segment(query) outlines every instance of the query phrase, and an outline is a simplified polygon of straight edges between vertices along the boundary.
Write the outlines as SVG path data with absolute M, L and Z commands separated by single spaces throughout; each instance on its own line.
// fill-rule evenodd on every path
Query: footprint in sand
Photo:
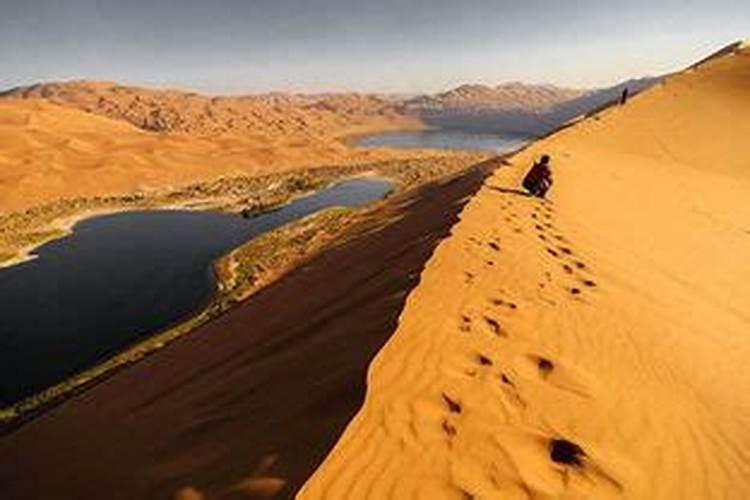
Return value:
M 447 395 L 444 391 L 442 394 L 442 398 L 450 412 L 456 414 L 460 414 L 462 411 L 462 407 L 460 403 L 456 400 Z
M 501 378 L 502 383 L 511 387 L 515 387 L 515 385 L 512 380 L 506 373 L 502 373 L 500 378 Z
M 507 337 L 507 334 L 496 319 L 487 316 L 483 316 L 484 322 L 486 327 L 489 332 L 496 336 L 503 337 Z
M 582 467 L 586 455 L 582 448 L 575 443 L 566 439 L 558 438 L 550 439 L 549 447 L 548 445 L 550 459 L 554 462 L 560 464 Z
M 462 413 L 462 407 L 460 403 L 443 392 L 441 395 L 444 403 L 451 414 L 458 415 Z M 451 423 L 448 418 L 444 418 L 441 425 L 444 432 L 449 439 L 454 437 L 457 433 L 457 429 L 455 424 Z
M 584 287 L 593 288 L 597 287 L 597 283 L 593 279 L 581 275 L 581 271 L 588 271 L 587 265 L 583 262 L 579 260 L 570 260 L 567 262 L 563 262 L 561 265 L 562 270 L 567 274 L 576 276 L 578 278 L 578 282 Z M 574 253 L 570 247 L 564 246 L 557 246 L 557 250 L 552 250 L 561 253 L 568 257 L 573 257 Z M 570 294 L 576 296 L 582 294 L 582 289 L 578 286 L 572 286 L 567 289 Z M 549 247 L 547 251 L 551 254 Z
M 569 260 L 566 262 L 561 263 L 561 268 L 566 274 L 576 276 L 579 282 L 583 287 L 592 288 L 597 287 L 597 282 L 576 272 L 588 270 L 587 264 L 579 260 Z M 548 254 L 556 258 L 574 257 L 574 251 L 568 246 L 559 245 L 554 248 L 548 247 L 545 248 Z M 574 285 L 565 289 L 572 295 L 577 296 L 582 294 L 582 288 Z M 554 237 L 559 240 L 564 239 L 559 234 Z
M 521 395 L 511 377 L 507 373 L 503 372 L 500 376 L 501 386 L 502 393 L 509 402 L 519 410 L 524 410 L 528 405 Z
M 566 489 L 571 486 L 570 474 L 579 475 L 589 487 L 597 486 L 610 488 L 617 493 L 622 493 L 623 489 L 622 483 L 609 473 L 601 465 L 597 463 L 584 451 L 583 447 L 571 440 L 561 437 L 552 437 L 547 440 L 547 451 L 549 460 L 560 469 L 563 479 L 563 484 Z
M 456 427 L 452 424 L 446 419 L 444 419 L 442 423 L 442 428 L 446 435 L 450 438 L 454 437 L 457 433 Z
M 493 335 L 499 337 L 507 337 L 507 333 L 503 328 L 498 320 L 488 315 L 482 315 L 482 320 L 481 325 L 484 330 Z M 473 331 L 473 323 L 474 321 L 471 315 L 467 314 L 462 314 L 459 319 L 459 331 L 469 333 Z
M 471 317 L 466 315 L 462 315 L 459 322 L 459 330 L 462 332 L 470 333 L 472 329 L 472 321 Z
M 535 354 L 527 354 L 517 358 L 515 364 L 518 374 L 530 380 L 537 380 L 547 383 L 559 389 L 584 397 L 591 397 L 592 389 L 596 384 L 594 378 L 577 367 L 572 367 L 554 360 L 547 356 Z
M 550 360 L 544 357 L 537 357 L 536 361 L 539 375 L 540 379 L 546 380 L 549 375 L 554 369 L 554 363 Z
M 511 310 L 515 310 L 518 309 L 518 305 L 513 302 L 511 302 L 501 298 L 492 298 L 494 299 L 490 299 L 490 301 L 494 306 L 506 308 Z
M 484 355 L 480 353 L 478 353 L 476 357 L 477 357 L 477 361 L 480 365 L 485 366 L 493 366 L 493 362 L 489 357 Z
M 573 285 L 567 290 L 571 295 L 578 296 L 582 294 L 583 290 L 581 287 L 592 289 L 597 287 L 597 283 L 593 280 L 587 277 L 583 276 L 578 275 L 578 283 L 581 285 Z M 565 272 L 572 275 L 576 274 L 571 266 L 567 264 L 563 264 L 563 268 Z

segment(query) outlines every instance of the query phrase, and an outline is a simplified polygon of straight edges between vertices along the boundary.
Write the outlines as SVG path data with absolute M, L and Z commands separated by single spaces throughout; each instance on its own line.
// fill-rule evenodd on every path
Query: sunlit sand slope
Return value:
M 452 236 L 438 247 L 406 303 L 397 331 L 369 368 L 367 400 L 332 452 L 299 494 L 301 498 L 616 498 L 671 499 L 750 498 L 750 51 L 742 48 L 671 78 L 620 107 L 614 107 L 532 146 L 495 173 L 464 210 Z M 555 181 L 548 203 L 514 192 L 532 159 L 543 153 L 551 154 Z
M 384 149 L 370 150 L 349 147 L 340 137 L 349 133 L 409 126 L 410 122 L 391 115 L 350 115 L 336 108 L 320 118 L 321 112 L 291 105 L 273 115 L 276 121 L 215 132 L 153 131 L 140 128 L 117 116 L 103 116 L 102 110 L 85 110 L 39 98 L 17 99 L 0 99 L 0 213 L 14 211 L 61 198 L 103 195 L 168 188 L 221 176 L 267 174 L 299 167 L 365 161 L 403 156 L 407 153 Z M 309 123 L 299 118 L 308 117 Z

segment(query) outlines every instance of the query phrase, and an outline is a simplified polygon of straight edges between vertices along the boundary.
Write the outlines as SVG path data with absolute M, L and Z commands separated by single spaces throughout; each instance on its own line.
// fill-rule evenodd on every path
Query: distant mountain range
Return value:
M 144 130 L 205 136 L 225 133 L 273 137 L 278 139 L 279 135 L 302 133 L 313 136 L 328 133 L 338 127 L 347 128 L 354 122 L 390 114 L 394 118 L 399 118 L 388 100 L 374 95 L 351 94 L 310 95 L 275 93 L 257 95 L 212 97 L 190 92 L 120 85 L 116 82 L 81 80 L 77 81 L 42 83 L 13 89 L 0 93 L 0 98 L 32 99 L 41 98 L 54 103 L 119 120 L 124 120 Z
M 208 97 L 196 93 L 119 85 L 114 82 L 82 80 L 78 81 L 44 83 L 16 88 L 0 93 L 0 98 L 40 98 L 110 118 L 127 121 L 144 130 L 163 132 L 177 132 L 203 136 L 227 133 L 277 136 L 289 132 L 315 135 L 330 131 L 338 125 L 343 127 L 377 118 L 395 122 L 402 118 L 417 119 L 429 126 L 483 132 L 505 133 L 536 136 L 545 134 L 571 119 L 590 112 L 619 98 L 624 86 L 634 94 L 655 82 L 656 77 L 628 81 L 606 89 L 586 90 L 513 82 L 494 86 L 465 84 L 445 92 L 408 98 L 370 94 L 349 93 L 316 95 L 277 93 L 242 96 Z
M 477 84 L 465 84 L 439 94 L 421 96 L 411 99 L 404 104 L 408 107 L 414 109 L 442 109 L 449 107 L 472 108 L 489 108 L 502 110 L 523 108 L 524 109 L 546 107 L 576 98 L 586 93 L 582 90 L 558 87 L 553 85 L 534 85 L 517 82 L 509 82 L 492 87 L 487 85 Z
M 451 128 L 483 132 L 496 132 L 537 136 L 548 133 L 569 120 L 588 113 L 619 99 L 623 89 L 627 87 L 631 95 L 637 93 L 659 80 L 658 78 L 641 78 L 627 81 L 608 88 L 593 90 L 570 89 L 549 85 L 535 85 L 513 82 L 492 87 L 484 85 L 463 85 L 449 91 L 429 96 L 422 96 L 405 101 L 401 106 L 401 112 L 417 116 L 426 124 L 441 128 Z
M 515 83 L 496 86 L 463 85 L 447 92 L 416 97 L 351 93 L 314 95 L 273 93 L 259 95 L 210 97 L 191 92 L 130 86 L 104 81 L 76 81 L 45 83 L 12 89 L 0 94 L 0 204 L 0 212 L 17 210 L 64 196 L 89 196 L 180 185 L 223 175 L 260 174 L 307 166 L 370 162 L 415 154 L 404 150 L 381 148 L 373 149 L 352 147 L 345 137 L 396 130 L 411 130 L 425 126 L 458 128 L 471 131 L 538 136 L 617 99 L 624 84 L 635 91 L 654 81 L 650 79 L 630 82 L 604 90 L 588 91 Z

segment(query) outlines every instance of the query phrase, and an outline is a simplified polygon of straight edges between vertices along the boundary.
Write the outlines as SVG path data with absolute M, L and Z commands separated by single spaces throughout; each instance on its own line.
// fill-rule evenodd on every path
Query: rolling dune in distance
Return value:
M 273 95 L 244 98 L 210 98 L 194 94 L 119 86 L 111 83 L 82 81 L 59 84 L 45 84 L 6 92 L 0 100 L 0 213 L 20 210 L 62 197 L 93 196 L 168 188 L 222 176 L 266 174 L 302 167 L 402 157 L 411 154 L 388 149 L 368 150 L 349 147 L 342 138 L 347 135 L 373 131 L 419 127 L 418 121 L 388 110 L 385 103 L 371 96 L 338 95 L 309 98 Z
M 737 44 L 640 94 L 625 105 L 610 107 L 533 145 L 511 159 L 511 166 L 497 170 L 465 207 L 449 238 L 440 243 L 406 302 L 396 332 L 369 367 L 366 401 L 325 461 L 300 492 L 298 498 L 540 498 L 745 499 L 750 494 L 750 203 L 750 48 Z M 528 197 L 516 189 L 530 162 L 543 153 L 551 155 L 555 182 L 548 202 Z
M 128 86 L 106 81 L 76 80 L 19 87 L 0 93 L 0 213 L 17 211 L 62 198 L 89 197 L 168 189 L 225 176 L 269 174 L 299 168 L 430 155 L 448 156 L 449 152 L 350 147 L 346 137 L 392 130 L 413 130 L 435 125 L 482 129 L 489 122 L 501 127 L 490 132 L 511 131 L 508 124 L 526 124 L 525 133 L 534 135 L 553 128 L 578 113 L 586 113 L 612 97 L 612 90 L 585 91 L 514 83 L 491 89 L 476 85 L 465 85 L 444 93 L 410 99 L 372 94 L 349 93 L 308 95 L 279 93 L 213 97 L 185 91 Z

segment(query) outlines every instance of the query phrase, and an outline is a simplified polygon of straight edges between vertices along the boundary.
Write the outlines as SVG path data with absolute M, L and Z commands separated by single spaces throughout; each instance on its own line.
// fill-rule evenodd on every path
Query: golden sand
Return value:
M 59 102 L 33 97 L 0 99 L 0 213 L 19 210 L 58 199 L 167 189 L 224 176 L 266 174 L 302 167 L 363 162 L 418 155 L 418 153 L 384 149 L 352 148 L 345 142 L 346 135 L 398 128 L 419 127 L 417 120 L 390 113 L 359 109 L 346 100 L 320 109 L 308 103 L 288 102 L 280 109 L 266 102 L 248 104 L 241 98 L 226 98 L 221 101 L 230 103 L 212 114 L 218 122 L 210 122 L 195 110 L 198 104 L 193 104 L 175 130 L 151 131 L 133 125 L 146 110 L 135 107 L 134 116 L 113 113 L 111 107 L 118 103 L 109 96 L 106 109 L 88 108 L 88 101 Z M 129 99 L 134 100 L 142 94 L 165 100 L 162 106 L 177 106 L 183 101 L 179 94 L 125 88 Z M 228 119 L 233 101 L 242 104 Z M 116 109 L 132 109 L 131 100 Z
M 672 77 L 620 107 L 614 107 L 533 145 L 513 159 L 511 167 L 499 169 L 465 208 L 452 236 L 439 245 L 408 299 L 395 334 L 370 366 L 366 401 L 329 456 L 301 491 L 299 498 L 457 498 L 582 498 L 697 499 L 750 497 L 750 75 L 750 49 L 741 49 Z M 555 180 L 548 203 L 513 192 L 532 160 L 543 152 L 551 155 Z

